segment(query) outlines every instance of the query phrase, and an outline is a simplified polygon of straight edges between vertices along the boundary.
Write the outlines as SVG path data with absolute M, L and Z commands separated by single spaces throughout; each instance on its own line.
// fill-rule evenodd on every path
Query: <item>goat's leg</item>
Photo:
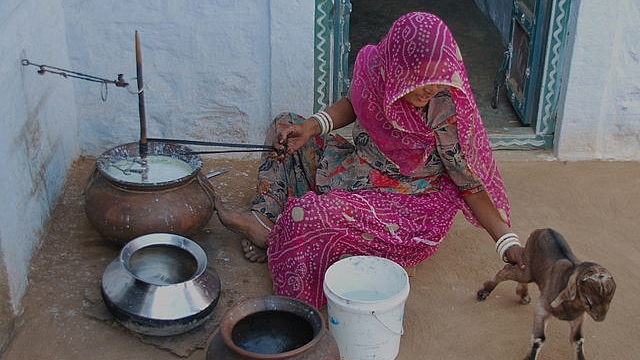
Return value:
M 516 293 L 520 298 L 520 302 L 523 304 L 529 304 L 531 300 L 531 298 L 528 291 L 528 283 L 521 283 L 520 281 L 516 287 Z
M 584 313 L 581 316 L 570 322 L 571 328 L 570 338 L 574 346 L 575 351 L 577 360 L 585 360 L 584 352 L 583 347 L 584 340 L 582 332 L 582 326 L 584 319 Z
M 541 301 L 538 300 L 535 307 L 534 314 L 534 325 L 532 335 L 532 346 L 529 354 L 525 358 L 525 360 L 535 360 L 543 344 L 546 339 L 545 335 L 545 331 L 546 323 L 550 314 L 550 313 L 546 311 Z
M 529 274 L 528 269 L 524 271 L 520 269 L 517 265 L 506 264 L 501 270 L 497 272 L 493 279 L 488 281 L 484 282 L 483 286 L 484 287 L 477 292 L 477 300 L 480 301 L 486 300 L 489 295 L 495 288 L 499 283 L 507 280 L 511 280 L 516 281 L 522 283 L 526 283 L 531 282 L 531 278 Z
M 536 360 L 540 350 L 545 340 L 544 338 L 534 338 L 536 339 L 532 339 L 532 347 L 529 353 L 525 356 L 524 360 Z

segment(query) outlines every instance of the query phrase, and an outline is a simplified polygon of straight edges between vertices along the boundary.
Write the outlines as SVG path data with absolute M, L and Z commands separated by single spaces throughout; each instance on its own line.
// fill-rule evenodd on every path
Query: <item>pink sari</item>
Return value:
M 268 260 L 276 294 L 302 299 L 316 307 L 322 307 L 327 301 L 322 291 L 325 270 L 344 254 L 381 256 L 392 260 L 403 266 L 418 264 L 433 254 L 450 228 L 457 212 L 461 209 L 470 223 L 478 224 L 455 184 L 446 176 L 442 176 L 439 191 L 416 195 L 374 190 L 347 191 L 335 189 L 321 195 L 311 191 L 298 198 L 289 197 L 269 237 Z M 401 97 L 418 87 L 429 84 L 449 85 L 456 112 L 459 141 L 470 171 L 480 179 L 496 207 L 508 223 L 509 205 L 504 186 L 493 156 L 468 80 L 465 68 L 457 45 L 446 25 L 436 16 L 426 13 L 410 13 L 398 19 L 378 46 L 368 45 L 359 52 L 354 69 L 351 99 L 358 120 L 387 159 L 397 165 L 402 175 L 409 175 L 426 164 L 428 155 L 436 144 L 433 132 L 414 108 Z

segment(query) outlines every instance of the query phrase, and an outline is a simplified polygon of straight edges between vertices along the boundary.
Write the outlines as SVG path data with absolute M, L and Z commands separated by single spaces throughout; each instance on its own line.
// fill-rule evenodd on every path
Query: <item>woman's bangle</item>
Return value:
M 321 131 L 320 135 L 324 135 L 329 133 L 333 130 L 334 124 L 333 125 L 333 120 L 329 114 L 325 111 L 320 111 L 317 113 L 312 115 L 311 117 L 313 118 L 319 123 Z
M 267 225 L 259 216 L 256 210 L 251 210 L 251 213 L 260 225 L 269 232 L 273 231 L 272 230 L 272 228 Z
M 496 250 L 501 258 L 505 263 L 509 262 L 506 257 L 506 253 L 508 249 L 514 246 L 521 246 L 518 236 L 514 233 L 507 233 L 500 237 L 496 242 Z
M 318 123 L 321 131 L 320 134 L 320 135 L 327 134 L 327 126 L 323 118 L 321 117 L 317 114 L 314 114 L 310 116 L 315 119 Z
M 330 133 L 334 128 L 334 123 L 332 117 L 325 111 L 320 111 L 319 113 L 325 116 L 328 126 L 328 132 L 326 133 Z
M 503 243 L 508 240 L 513 238 L 518 239 L 518 235 L 514 233 L 507 233 L 503 235 L 496 241 L 495 246 L 497 251 Z

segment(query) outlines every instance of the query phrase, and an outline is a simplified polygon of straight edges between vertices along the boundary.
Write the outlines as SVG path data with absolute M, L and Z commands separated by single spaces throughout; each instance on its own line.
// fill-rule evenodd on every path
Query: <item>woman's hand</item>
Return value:
M 287 156 L 292 154 L 298 150 L 313 137 L 320 135 L 322 130 L 317 120 L 310 116 L 305 121 L 278 128 L 273 145 L 276 151 L 269 154 L 276 160 L 281 161 Z M 343 97 L 335 103 L 325 110 L 331 119 L 333 129 L 338 129 L 347 125 L 355 121 L 356 117 L 351 103 L 347 98 Z
M 288 125 L 284 127 L 278 128 L 277 135 L 273 145 L 276 151 L 270 154 L 272 158 L 281 161 L 287 156 L 292 154 L 298 150 L 313 137 L 319 135 L 321 131 L 319 123 L 313 118 L 309 118 L 302 122 Z
M 467 195 L 464 198 L 478 221 L 496 242 L 504 234 L 508 234 L 510 230 L 506 222 L 502 217 L 491 200 L 487 192 L 483 190 L 476 193 Z M 506 250 L 505 255 L 509 263 L 516 264 L 522 269 L 525 269 L 524 256 L 524 249 L 520 246 L 512 246 Z
M 521 246 L 511 246 L 505 253 L 505 255 L 509 263 L 516 265 L 521 269 L 525 270 L 524 255 L 524 248 Z

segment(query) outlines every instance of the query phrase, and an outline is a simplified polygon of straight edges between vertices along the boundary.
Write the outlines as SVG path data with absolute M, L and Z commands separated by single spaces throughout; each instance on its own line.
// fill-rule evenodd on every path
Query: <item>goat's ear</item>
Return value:
M 567 301 L 571 301 L 575 299 L 577 292 L 577 278 L 579 274 L 579 271 L 574 271 L 570 277 L 566 286 L 550 304 L 552 308 L 558 307 L 562 302 Z

